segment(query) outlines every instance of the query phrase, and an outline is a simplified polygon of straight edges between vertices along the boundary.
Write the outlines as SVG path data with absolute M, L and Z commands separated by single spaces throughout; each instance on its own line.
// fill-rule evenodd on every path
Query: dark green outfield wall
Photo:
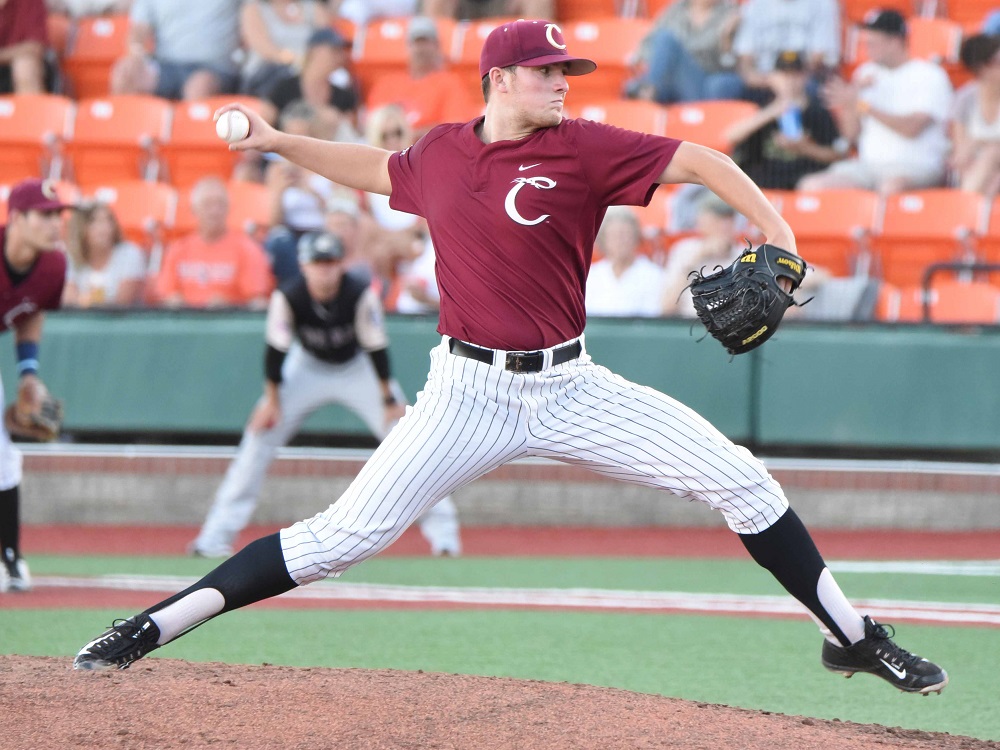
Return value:
M 732 360 L 713 340 L 697 341 L 704 330 L 687 322 L 594 320 L 587 327 L 587 346 L 595 360 L 632 379 L 663 390 L 700 412 L 734 440 L 764 447 L 854 447 L 977 450 L 1000 450 L 1000 327 L 970 332 L 918 327 L 846 327 L 786 323 L 777 337 L 756 352 Z M 170 433 L 238 433 L 261 387 L 263 315 L 254 313 L 139 312 L 124 314 L 63 312 L 49 316 L 42 348 L 42 374 L 52 391 L 66 401 L 66 429 L 71 432 Z M 396 317 L 389 319 L 393 366 L 411 399 L 423 384 L 430 350 L 439 340 L 433 319 Z M 306 425 L 306 432 L 365 433 L 361 422 L 343 410 L 331 408 L 315 415 Z M 13 343 L 9 335 L 0 352 L 8 402 L 13 396 Z

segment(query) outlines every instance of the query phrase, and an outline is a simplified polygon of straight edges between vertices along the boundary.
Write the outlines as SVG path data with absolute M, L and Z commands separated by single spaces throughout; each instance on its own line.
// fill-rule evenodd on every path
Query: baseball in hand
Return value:
M 216 131 L 218 136 L 228 143 L 234 143 L 243 140 L 249 135 L 250 127 L 250 122 L 247 116 L 242 112 L 238 110 L 230 110 L 223 113 L 216 122 Z

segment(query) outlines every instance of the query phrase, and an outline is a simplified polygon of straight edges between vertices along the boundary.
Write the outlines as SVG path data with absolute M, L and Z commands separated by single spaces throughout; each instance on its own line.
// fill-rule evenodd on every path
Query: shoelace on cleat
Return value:
M 879 648 L 885 650 L 893 661 L 906 665 L 911 665 L 920 661 L 920 658 L 903 648 L 897 645 L 892 639 L 895 634 L 893 626 L 876 622 L 872 632 L 871 637 L 880 642 Z

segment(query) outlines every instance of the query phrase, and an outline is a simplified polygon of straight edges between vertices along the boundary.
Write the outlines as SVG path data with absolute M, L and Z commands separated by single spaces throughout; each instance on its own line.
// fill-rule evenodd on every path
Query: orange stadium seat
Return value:
M 230 103 L 242 103 L 260 113 L 267 106 L 260 100 L 252 97 L 225 95 L 197 101 L 182 101 L 173 103 L 170 133 L 160 149 L 161 162 L 164 168 L 167 181 L 176 186 L 189 186 L 205 175 L 213 175 L 228 181 L 242 157 L 240 152 L 231 152 L 216 135 L 213 114 L 220 106 Z
M 951 189 L 934 189 L 889 195 L 885 200 L 883 216 L 872 242 L 883 280 L 900 286 L 920 284 L 927 266 L 935 263 L 969 259 L 974 256 L 975 236 L 982 225 L 985 202 L 979 194 Z
M 908 17 L 907 21 L 908 33 L 908 48 L 911 56 L 938 62 L 945 66 L 957 63 L 959 47 L 962 39 L 962 27 L 957 22 L 943 18 Z M 862 30 L 855 26 L 848 34 L 848 39 L 844 58 L 849 62 L 857 65 L 867 60 L 866 48 L 861 39 Z
M 109 205 L 113 210 L 126 237 L 148 251 L 162 243 L 166 228 L 172 224 L 176 208 L 177 198 L 176 190 L 167 184 L 138 180 L 124 180 L 95 185 L 85 191 L 87 197 Z
M 946 323 L 995 324 L 1000 322 L 1000 287 L 984 282 L 966 282 L 951 280 L 942 280 L 933 284 L 930 293 L 930 320 L 936 323 Z
M 667 124 L 666 135 L 676 139 L 689 141 L 711 147 L 725 153 L 731 153 L 733 146 L 725 137 L 725 133 L 732 124 L 748 116 L 757 110 L 758 105 L 743 100 L 718 100 L 667 105 Z
M 646 19 L 609 17 L 565 23 L 561 25 L 567 45 L 573 55 L 594 60 L 598 66 L 597 71 L 584 76 L 574 77 L 569 80 L 569 95 L 567 100 L 570 106 L 579 107 L 596 100 L 621 97 L 624 85 L 633 73 L 630 62 L 641 41 L 651 28 L 651 22 Z
M 861 22 L 869 11 L 880 9 L 894 9 L 908 17 L 916 14 L 915 4 L 919 5 L 921 0 L 841 0 L 842 11 L 845 22 L 849 24 L 857 24 Z
M 864 261 L 867 257 L 867 239 L 874 229 L 879 205 L 879 195 L 872 191 L 845 189 L 811 193 L 788 191 L 777 206 L 795 234 L 799 253 L 811 264 L 824 268 L 839 277 L 866 270 Z
M 944 10 L 944 16 L 962 25 L 968 33 L 975 33 L 979 31 L 985 18 L 992 12 L 1000 9 L 996 0 L 943 0 Z
M 980 248 L 985 260 L 990 263 L 1000 264 L 1000 196 L 992 200 L 992 204 L 989 208 L 989 214 L 986 221 L 984 221 L 985 229 L 980 240 Z
M 0 182 L 14 182 L 29 177 L 59 177 L 61 162 L 61 145 L 72 119 L 73 103 L 69 98 L 60 95 L 44 94 L 19 94 L 0 97 Z
M 76 99 L 106 96 L 110 91 L 110 74 L 114 63 L 127 52 L 128 38 L 130 22 L 127 14 L 82 17 L 78 20 L 67 43 L 66 52 L 62 61 L 62 68 L 70 94 Z
M 456 30 L 450 57 L 452 67 L 468 84 L 470 96 L 477 102 L 483 101 L 479 72 L 479 61 L 481 50 L 486 38 L 493 29 L 504 23 L 517 20 L 517 18 L 503 16 L 470 21 L 459 24 Z
M 596 101 L 573 109 L 578 117 L 624 128 L 663 136 L 666 130 L 667 108 L 651 101 L 639 100 L 609 99 Z
M 78 102 L 72 134 L 65 145 L 71 167 L 70 172 L 75 182 L 84 186 L 113 181 L 155 177 L 158 166 L 156 151 L 168 133 L 172 104 L 169 100 L 151 96 L 135 95 L 123 95 L 89 99 Z
M 620 0 L 556 0 L 555 7 L 555 20 L 562 25 L 569 22 L 621 15 L 619 6 L 623 4 Z
M 353 68 L 363 92 L 367 92 L 377 77 L 387 72 L 405 70 L 408 66 L 407 32 L 408 18 L 388 18 L 369 22 L 356 34 L 352 52 Z M 451 59 L 458 22 L 448 17 L 436 17 L 434 20 L 438 30 L 440 48 L 446 59 Z

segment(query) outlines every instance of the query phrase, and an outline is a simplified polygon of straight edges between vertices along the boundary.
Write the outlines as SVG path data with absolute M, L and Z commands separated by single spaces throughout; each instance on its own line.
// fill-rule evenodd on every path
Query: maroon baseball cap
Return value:
M 559 63 L 569 63 L 567 75 L 577 76 L 593 72 L 597 67 L 596 63 L 589 59 L 573 57 L 567 53 L 565 39 L 559 26 L 548 21 L 522 20 L 502 24 L 494 29 L 485 40 L 481 54 L 479 67 L 481 78 L 486 76 L 493 67 L 503 68 L 513 65 L 536 67 Z
M 15 185 L 11 190 L 8 197 L 8 210 L 22 212 L 33 211 L 56 211 L 70 207 L 59 199 L 55 186 L 51 181 L 38 179 L 27 179 Z

